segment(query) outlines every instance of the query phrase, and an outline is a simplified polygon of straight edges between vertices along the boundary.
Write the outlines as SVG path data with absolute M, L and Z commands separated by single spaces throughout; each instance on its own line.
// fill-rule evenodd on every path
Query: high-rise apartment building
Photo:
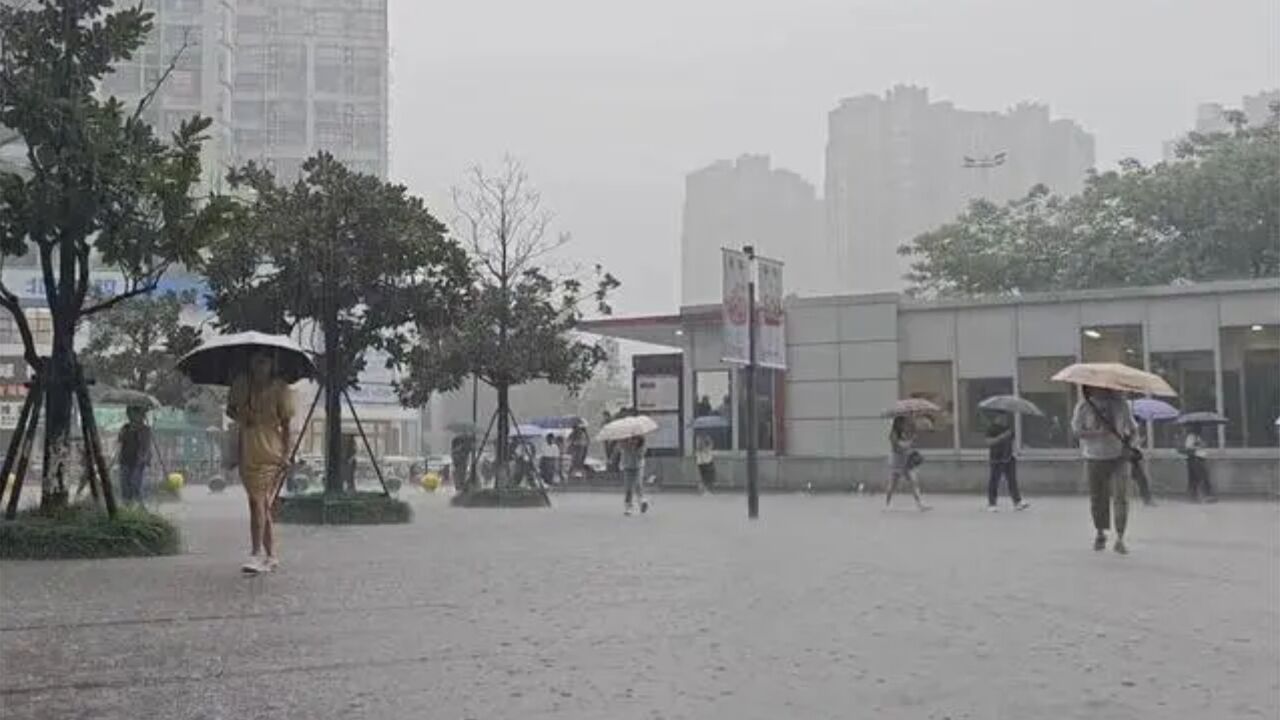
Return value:
M 1280 90 L 1270 90 L 1242 97 L 1239 111 L 1243 113 L 1247 125 L 1253 127 L 1259 126 L 1270 120 L 1274 106 L 1280 105 Z M 1233 109 L 1218 103 L 1202 103 L 1197 106 L 1193 129 L 1195 133 L 1206 134 L 1230 132 L 1233 128 L 1227 114 Z M 1185 137 L 1180 137 L 1163 143 L 1163 160 L 1170 161 L 1177 159 L 1178 148 Z
M 682 225 L 681 272 L 681 303 L 685 305 L 719 302 L 721 289 L 721 248 L 753 245 L 759 255 L 784 261 L 786 292 L 807 295 L 829 291 L 829 258 L 823 238 L 823 209 L 813 185 L 794 172 L 772 167 L 768 155 L 742 155 L 736 161 L 722 160 L 687 175 Z
M 866 95 L 843 100 L 829 115 L 825 192 L 828 240 L 838 276 L 836 290 L 848 293 L 901 290 L 910 260 L 897 254 L 898 247 L 924 232 L 950 221 L 973 199 L 1008 200 L 1026 193 L 1034 185 L 1043 183 L 1058 194 L 1079 192 L 1088 171 L 1094 164 L 1094 138 L 1073 121 L 1051 118 L 1047 106 L 1023 103 L 1003 113 L 960 110 L 949 102 L 931 102 L 926 88 L 897 86 L 882 96 Z
M 205 186 L 219 190 L 233 159 L 231 119 L 234 3 L 230 0 L 150 0 L 143 4 L 154 13 L 153 28 L 144 45 L 135 52 L 131 60 L 117 65 L 103 80 L 102 93 L 116 96 L 129 108 L 135 106 L 150 93 L 155 91 L 144 114 L 160 138 L 168 138 L 182 122 L 197 114 L 211 118 L 213 123 L 208 131 L 202 159 Z
M 387 176 L 388 41 L 386 0 L 238 0 L 235 16 L 235 63 L 232 117 L 236 161 L 262 160 L 282 177 L 296 176 L 305 159 L 324 149 L 353 169 L 382 177 Z

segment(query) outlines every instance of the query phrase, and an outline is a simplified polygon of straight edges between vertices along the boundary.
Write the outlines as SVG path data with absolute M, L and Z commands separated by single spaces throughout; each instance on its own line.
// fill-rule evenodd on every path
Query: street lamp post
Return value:
M 753 246 L 744 246 L 743 251 L 748 259 L 748 308 L 747 318 L 748 340 L 748 361 L 745 367 L 746 420 L 747 446 L 746 450 L 748 515 L 749 519 L 757 519 L 759 514 L 758 477 L 758 435 L 756 373 L 757 356 L 756 319 L 756 270 L 755 251 Z

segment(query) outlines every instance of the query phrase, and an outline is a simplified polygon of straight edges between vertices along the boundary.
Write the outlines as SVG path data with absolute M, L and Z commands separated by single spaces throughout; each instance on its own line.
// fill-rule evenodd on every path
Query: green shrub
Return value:
M 457 507 L 478 508 L 508 508 L 550 507 L 549 497 L 544 491 L 527 488 L 503 488 L 499 489 L 487 488 L 457 494 L 451 499 L 451 504 Z
M 168 519 L 139 507 L 119 507 L 116 518 L 110 519 L 103 510 L 89 504 L 75 504 L 49 512 L 37 508 L 24 511 L 11 521 L 0 521 L 0 559 L 54 559 L 123 557 L 173 555 L 181 552 L 180 532 Z
M 406 502 L 377 493 L 363 492 L 352 494 L 320 494 L 282 497 L 278 520 L 283 523 L 310 524 L 385 524 L 408 523 L 412 517 L 412 509 Z

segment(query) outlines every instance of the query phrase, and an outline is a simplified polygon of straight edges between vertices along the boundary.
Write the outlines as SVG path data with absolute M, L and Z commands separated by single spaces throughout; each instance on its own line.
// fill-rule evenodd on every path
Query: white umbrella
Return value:
M 603 426 L 596 437 L 598 441 L 616 441 L 649 434 L 656 431 L 658 427 L 657 423 L 647 416 L 640 415 L 626 417 L 615 420 Z
M 261 350 L 274 352 L 276 359 L 275 374 L 290 384 L 315 375 L 315 366 L 308 354 L 288 337 L 251 331 L 219 336 L 211 339 L 179 360 L 177 368 L 197 384 L 230 385 L 236 373 L 247 371 L 249 354 Z

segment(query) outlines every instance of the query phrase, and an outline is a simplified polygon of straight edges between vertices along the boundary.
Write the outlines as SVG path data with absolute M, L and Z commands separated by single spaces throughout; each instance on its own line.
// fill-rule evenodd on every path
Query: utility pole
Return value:
M 747 444 L 747 485 L 748 519 L 757 519 L 759 512 L 758 481 L 758 434 L 756 376 L 757 353 L 756 348 L 756 265 L 754 247 L 749 245 L 742 248 L 748 259 L 748 362 L 745 367 Z

